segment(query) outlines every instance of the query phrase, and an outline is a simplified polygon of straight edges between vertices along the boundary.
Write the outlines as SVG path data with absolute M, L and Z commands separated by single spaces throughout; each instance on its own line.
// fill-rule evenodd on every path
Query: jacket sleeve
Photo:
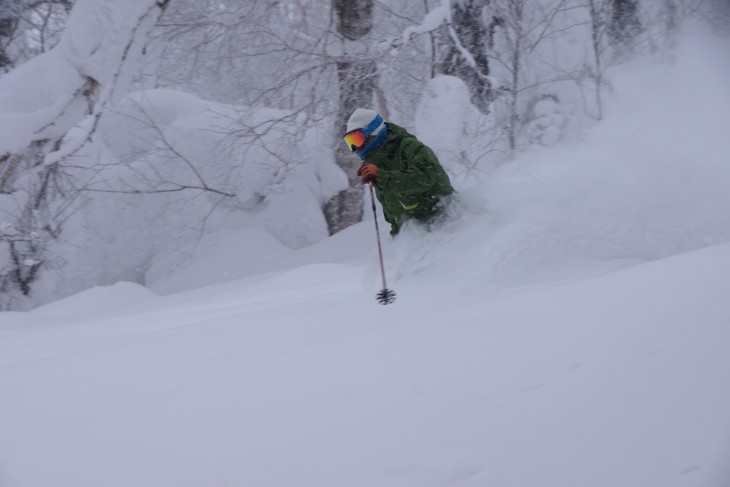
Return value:
M 397 218 L 395 218 L 390 214 L 385 206 L 382 206 L 384 219 L 391 225 L 390 235 L 394 236 L 398 233 L 400 229 L 400 225 Z
M 422 193 L 431 189 L 436 181 L 436 173 L 435 168 L 438 164 L 438 160 L 432 150 L 416 139 L 404 142 L 401 155 L 401 166 L 406 168 L 401 170 L 381 170 L 378 175 L 376 184 L 405 195 L 414 195 Z

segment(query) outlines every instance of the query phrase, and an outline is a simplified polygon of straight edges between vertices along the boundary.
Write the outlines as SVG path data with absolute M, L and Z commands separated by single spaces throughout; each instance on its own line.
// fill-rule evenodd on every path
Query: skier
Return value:
M 349 119 L 344 139 L 349 149 L 357 154 L 363 162 L 357 173 L 364 184 L 373 184 L 376 195 L 382 206 L 385 220 L 391 224 L 391 235 L 395 236 L 407 220 L 414 219 L 429 226 L 443 210 L 448 199 L 454 192 L 448 176 L 432 150 L 403 128 L 391 122 L 385 122 L 381 116 L 373 110 L 357 108 Z

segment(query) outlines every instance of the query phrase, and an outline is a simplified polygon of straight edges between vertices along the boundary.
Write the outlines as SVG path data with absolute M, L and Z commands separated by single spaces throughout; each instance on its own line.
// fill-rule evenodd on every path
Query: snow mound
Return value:
M 147 274 L 148 285 L 157 292 L 167 294 L 233 280 L 246 276 L 282 270 L 292 267 L 297 261 L 297 257 L 292 250 L 282 245 L 269 233 L 257 228 L 245 228 L 238 230 L 223 230 L 203 238 L 197 243 L 193 243 L 166 257 L 159 257 L 151 267 Z
M 33 315 L 40 315 L 50 317 L 64 317 L 98 313 L 111 313 L 122 310 L 128 306 L 147 302 L 156 298 L 156 294 L 145 287 L 131 282 L 119 282 L 109 286 L 97 286 L 60 300 L 37 308 L 33 311 Z

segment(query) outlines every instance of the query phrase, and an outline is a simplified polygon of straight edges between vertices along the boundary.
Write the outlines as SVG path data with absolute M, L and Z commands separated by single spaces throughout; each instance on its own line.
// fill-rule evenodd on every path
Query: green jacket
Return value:
M 440 200 L 454 192 L 448 176 L 432 150 L 404 129 L 392 123 L 386 123 L 388 131 L 388 139 L 383 145 L 367 156 L 365 162 L 378 166 L 378 173 L 374 184 L 376 196 L 382 205 L 385 219 L 391 224 L 391 235 L 397 234 L 405 220 L 413 218 L 423 222 L 430 222 L 441 209 Z

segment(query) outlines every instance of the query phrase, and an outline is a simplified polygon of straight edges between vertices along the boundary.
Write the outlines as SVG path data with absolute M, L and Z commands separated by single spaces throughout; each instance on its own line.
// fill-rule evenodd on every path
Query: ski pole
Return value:
M 370 193 L 375 225 L 381 273 L 383 289 L 377 293 L 376 298 L 379 303 L 383 305 L 389 304 L 395 302 L 395 291 L 388 289 L 385 276 L 383 255 L 379 229 L 375 200 L 372 181 L 368 184 Z

